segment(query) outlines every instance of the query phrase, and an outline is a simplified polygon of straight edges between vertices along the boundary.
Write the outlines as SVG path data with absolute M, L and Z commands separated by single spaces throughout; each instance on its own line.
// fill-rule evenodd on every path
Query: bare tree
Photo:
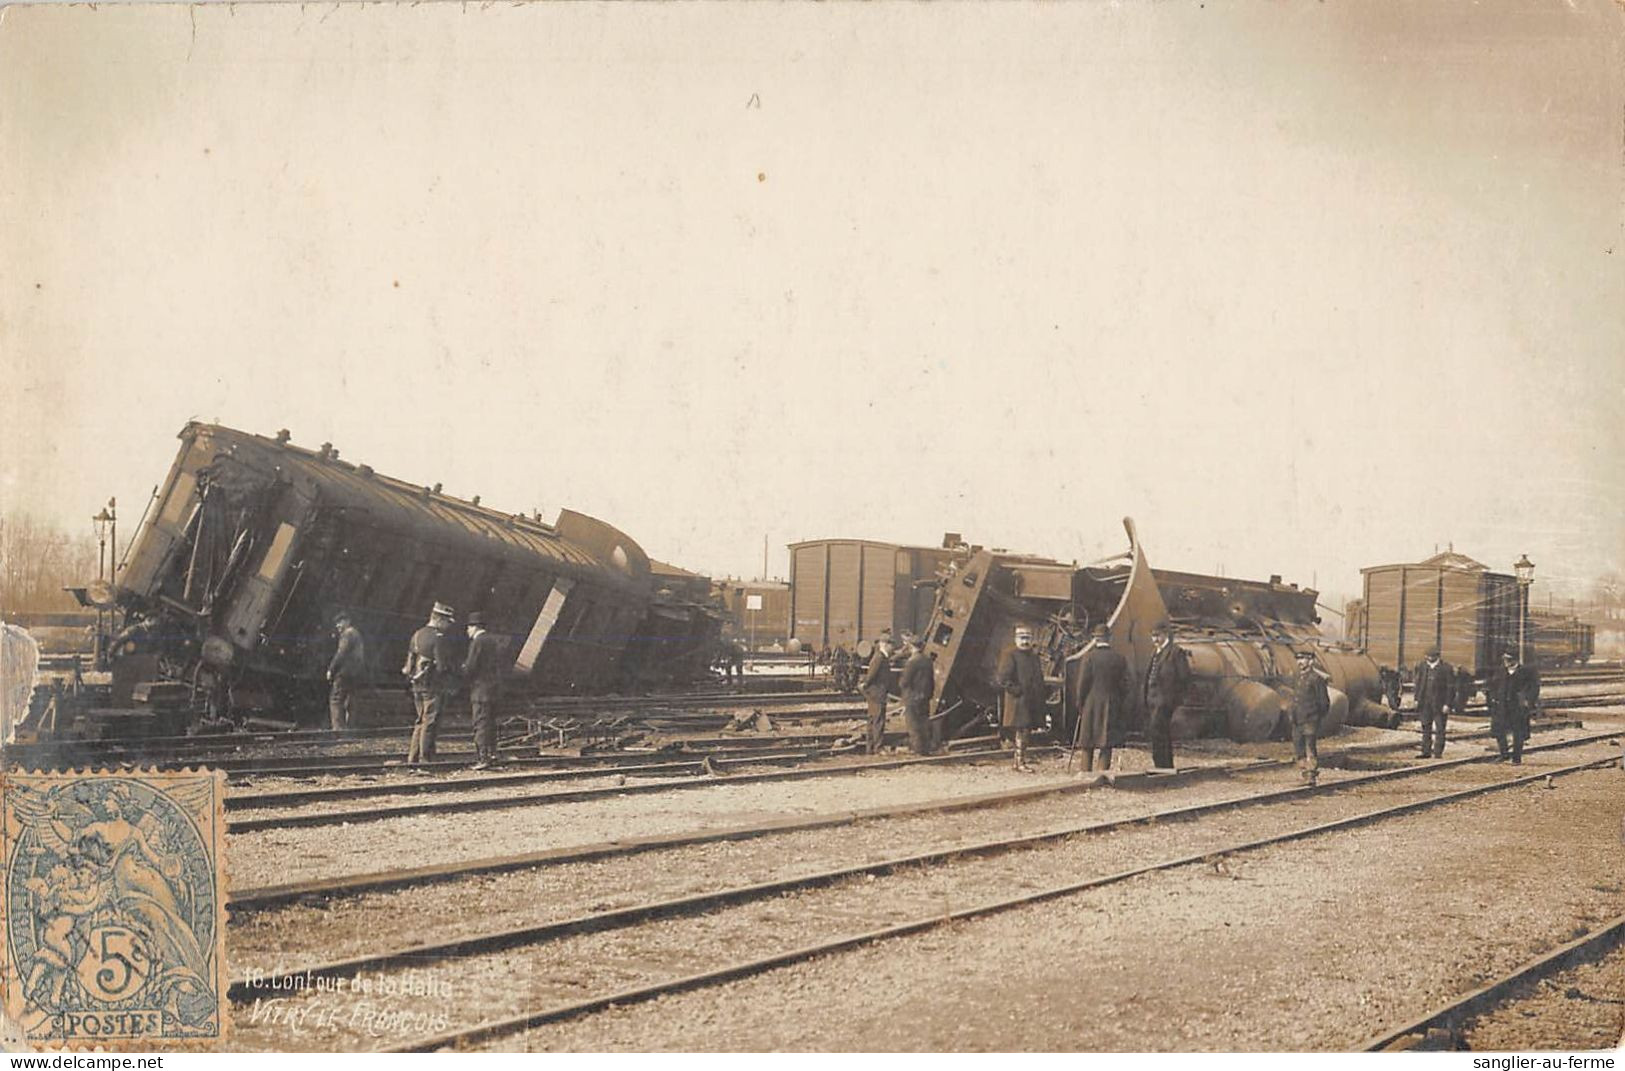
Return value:
M 95 577 L 97 565 L 97 543 L 89 533 L 75 536 L 56 526 L 25 513 L 18 513 L 0 518 L 0 609 L 10 612 L 48 612 L 77 609 L 77 603 L 64 587 L 81 585 Z

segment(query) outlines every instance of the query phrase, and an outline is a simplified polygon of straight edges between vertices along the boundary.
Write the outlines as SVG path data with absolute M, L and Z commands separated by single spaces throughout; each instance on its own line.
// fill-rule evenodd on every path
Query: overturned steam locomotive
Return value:
M 936 603 L 924 633 L 927 651 L 935 658 L 936 714 L 949 738 L 989 724 L 998 708 L 997 660 L 1018 625 L 1033 629 L 1052 688 L 1051 722 L 1061 732 L 1070 723 L 1068 673 L 1087 649 L 1091 625 L 1106 623 L 1113 645 L 1128 658 L 1133 680 L 1141 680 L 1151 652 L 1151 629 L 1164 622 L 1172 624 L 1175 642 L 1188 651 L 1193 677 L 1191 691 L 1173 717 L 1176 738 L 1223 735 L 1242 742 L 1284 736 L 1287 686 L 1294 669 L 1294 649 L 1313 648 L 1318 669 L 1327 676 L 1333 706 L 1321 729 L 1333 733 L 1346 724 L 1392 725 L 1396 715 L 1382 703 L 1378 667 L 1363 653 L 1323 640 L 1317 627 L 1316 592 L 1279 581 L 1256 582 L 1150 569 L 1132 520 L 1124 519 L 1130 543 L 1128 554 L 1105 565 L 1080 567 L 1046 559 L 981 550 L 950 563 L 940 580 Z M 1148 715 L 1137 688 L 1130 701 L 1130 728 L 1142 728 Z
M 369 676 L 377 683 L 398 686 L 408 640 L 434 602 L 449 603 L 461 615 L 477 610 L 508 645 L 516 689 L 537 694 L 606 691 L 704 675 L 720 626 L 719 610 L 674 584 L 630 537 L 604 522 L 565 509 L 554 523 L 489 507 L 376 473 L 369 466 L 341 460 L 330 444 L 314 451 L 294 446 L 285 431 L 272 438 L 191 422 L 180 432 L 181 450 L 132 546 L 116 588 L 92 589 L 92 602 L 114 610 L 119 629 L 108 644 L 114 706 L 152 693 L 153 681 L 184 696 L 178 705 L 191 720 L 262 710 L 317 712 L 337 613 L 347 612 L 366 638 Z

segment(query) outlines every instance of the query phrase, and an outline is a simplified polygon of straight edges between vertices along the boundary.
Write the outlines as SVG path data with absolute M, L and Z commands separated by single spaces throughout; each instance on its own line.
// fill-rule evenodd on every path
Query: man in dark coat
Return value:
M 436 601 L 427 623 L 413 633 L 402 672 L 408 679 L 417 716 L 410 742 L 407 764 L 416 767 L 434 760 L 438 721 L 447 695 L 452 689 L 456 664 L 447 632 L 455 619 L 452 608 Z
M 1032 729 L 1043 726 L 1047 702 L 1048 688 L 1030 629 L 1024 626 L 1015 630 L 1014 645 L 1002 652 L 997 668 L 996 682 L 1002 691 L 1001 716 L 1002 728 L 1014 734 L 1015 769 L 1022 772 L 1033 772 L 1025 759 Z
M 1454 702 L 1455 674 L 1451 665 L 1441 659 L 1439 648 L 1429 649 L 1423 661 L 1416 665 L 1413 675 L 1415 699 L 1421 724 L 1422 742 L 1418 758 L 1441 758 L 1445 743 L 1446 717 L 1445 708 Z
M 350 613 L 339 613 L 336 619 L 337 647 L 327 671 L 327 679 L 331 682 L 329 699 L 330 727 L 334 731 L 350 728 L 353 718 L 352 702 L 353 690 L 365 676 L 365 653 L 363 636 L 354 625 Z
M 1128 664 L 1124 656 L 1111 647 L 1109 633 L 1104 624 L 1094 627 L 1091 647 L 1083 657 L 1076 679 L 1073 704 L 1078 713 L 1078 723 L 1074 737 L 1074 747 L 1082 755 L 1082 770 L 1087 773 L 1094 769 L 1094 751 L 1100 750 L 1100 770 L 1110 770 L 1113 746 L 1120 741 L 1128 711 L 1130 680 Z
M 911 645 L 912 652 L 902 672 L 900 684 L 911 751 L 919 755 L 929 755 L 937 750 L 934 727 L 930 714 L 930 705 L 934 692 L 934 664 L 927 654 L 923 640 L 915 639 Z
M 1149 716 L 1149 732 L 1154 768 L 1174 769 L 1174 754 L 1171 730 L 1171 715 L 1182 703 L 1188 690 L 1191 674 L 1188 653 L 1172 642 L 1172 627 L 1163 622 L 1152 630 L 1154 649 L 1147 667 L 1143 696 Z
M 860 684 L 860 689 L 868 705 L 866 748 L 867 754 L 878 754 L 883 745 L 888 695 L 895 690 L 895 676 L 891 664 L 891 640 L 889 635 L 882 635 L 876 642 L 867 670 Z
M 474 611 L 468 618 L 469 647 L 462 669 L 463 678 L 468 682 L 476 755 L 475 770 L 488 769 L 498 758 L 496 741 L 497 709 L 503 675 L 503 644 L 497 636 L 485 628 L 484 614 Z
M 1501 667 L 1494 671 L 1487 686 L 1491 716 L 1491 728 L 1497 742 L 1500 762 L 1510 760 L 1513 765 L 1520 765 L 1524 744 L 1530 733 L 1530 721 L 1538 702 L 1540 683 L 1538 672 L 1531 666 L 1520 663 L 1516 651 L 1509 649 L 1503 655 Z
M 1308 647 L 1296 651 L 1296 668 L 1290 684 L 1291 689 L 1288 714 L 1291 725 L 1295 756 L 1300 766 L 1300 778 L 1312 786 L 1318 783 L 1318 734 L 1321 721 L 1330 709 L 1330 699 L 1325 677 L 1314 666 L 1314 651 Z

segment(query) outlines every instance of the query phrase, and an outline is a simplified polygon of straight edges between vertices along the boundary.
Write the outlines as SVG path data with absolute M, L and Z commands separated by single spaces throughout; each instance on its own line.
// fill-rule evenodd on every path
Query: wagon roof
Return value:
M 264 452 L 293 477 L 315 486 L 324 505 L 365 513 L 381 527 L 410 532 L 428 542 L 438 542 L 468 553 L 502 553 L 510 557 L 551 559 L 571 572 L 592 571 L 611 581 L 639 585 L 647 584 L 647 558 L 635 542 L 607 524 L 601 527 L 619 539 L 619 545 L 600 552 L 568 537 L 556 527 L 520 514 L 510 514 L 372 471 L 366 467 L 288 443 L 219 425 L 189 424 L 181 435 L 209 436 L 229 445 L 244 444 Z M 584 517 L 589 524 L 603 524 Z

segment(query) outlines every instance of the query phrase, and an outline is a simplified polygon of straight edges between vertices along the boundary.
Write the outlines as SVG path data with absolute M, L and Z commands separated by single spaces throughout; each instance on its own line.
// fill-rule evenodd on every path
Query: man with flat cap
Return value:
M 1173 642 L 1172 626 L 1165 621 L 1152 629 L 1153 652 L 1147 666 L 1143 697 L 1149 716 L 1148 728 L 1154 768 L 1174 769 L 1174 753 L 1171 729 L 1172 714 L 1181 705 L 1189 688 L 1191 673 L 1188 654 Z
M 451 687 L 456 666 L 448 633 L 454 619 L 453 608 L 437 601 L 433 606 L 428 622 L 414 632 L 402 671 L 408 680 L 417 716 L 406 761 L 409 766 L 419 767 L 434 760 L 438 720 Z
M 1291 680 L 1288 714 L 1291 726 L 1295 757 L 1300 766 L 1300 778 L 1313 787 L 1319 782 L 1318 735 L 1321 722 L 1330 709 L 1330 699 L 1325 677 L 1314 666 L 1314 650 L 1305 646 L 1295 652 L 1295 670 Z
M 1455 688 L 1455 674 L 1452 666 L 1441 659 L 1440 650 L 1436 647 L 1428 650 L 1424 659 L 1416 665 L 1413 675 L 1415 699 L 1421 724 L 1422 742 L 1418 758 L 1440 758 L 1445 747 L 1446 707 L 1453 703 Z
M 929 710 L 934 691 L 934 664 L 926 652 L 923 639 L 915 638 L 910 641 L 911 654 L 901 674 L 900 689 L 904 702 L 905 717 L 911 750 L 918 755 L 929 755 L 937 750 L 934 727 Z
M 1514 765 L 1521 765 L 1524 744 L 1530 733 L 1530 722 L 1538 702 L 1540 683 L 1538 672 L 1531 666 L 1521 663 L 1517 651 L 1510 648 L 1503 653 L 1501 666 L 1493 672 L 1486 688 L 1490 703 L 1492 732 L 1496 738 L 1500 761 L 1509 761 Z
M 1048 694 L 1048 688 L 1030 628 L 1018 625 L 1014 633 L 1014 644 L 1002 653 L 997 667 L 996 682 L 1002 691 L 1001 714 L 1001 728 L 1014 734 L 1015 768 L 1021 772 L 1033 772 L 1025 759 L 1032 729 L 1044 725 Z
M 1078 722 L 1074 736 L 1074 747 L 1082 759 L 1082 768 L 1085 774 L 1094 770 L 1094 752 L 1100 751 L 1100 771 L 1108 771 L 1111 767 L 1113 749 L 1123 733 L 1131 687 L 1127 659 L 1112 647 L 1108 627 L 1102 624 L 1094 626 L 1091 645 L 1082 658 L 1076 678 L 1072 699 L 1078 714 Z
M 335 624 L 337 646 L 327 671 L 330 688 L 329 704 L 331 729 L 337 731 L 351 727 L 353 716 L 352 702 L 354 689 L 363 679 L 365 672 L 365 654 L 363 636 L 353 623 L 352 615 L 346 610 L 336 615 Z
M 891 664 L 891 638 L 888 630 L 877 639 L 867 670 L 860 684 L 860 690 L 867 701 L 866 754 L 878 754 L 882 748 L 886 723 L 887 699 L 895 687 L 895 676 Z
M 503 673 L 503 645 L 499 637 L 485 628 L 485 619 L 482 611 L 469 614 L 467 625 L 469 641 L 467 654 L 462 667 L 462 677 L 468 683 L 476 758 L 473 770 L 489 769 L 498 759 L 496 740 L 497 706 Z

